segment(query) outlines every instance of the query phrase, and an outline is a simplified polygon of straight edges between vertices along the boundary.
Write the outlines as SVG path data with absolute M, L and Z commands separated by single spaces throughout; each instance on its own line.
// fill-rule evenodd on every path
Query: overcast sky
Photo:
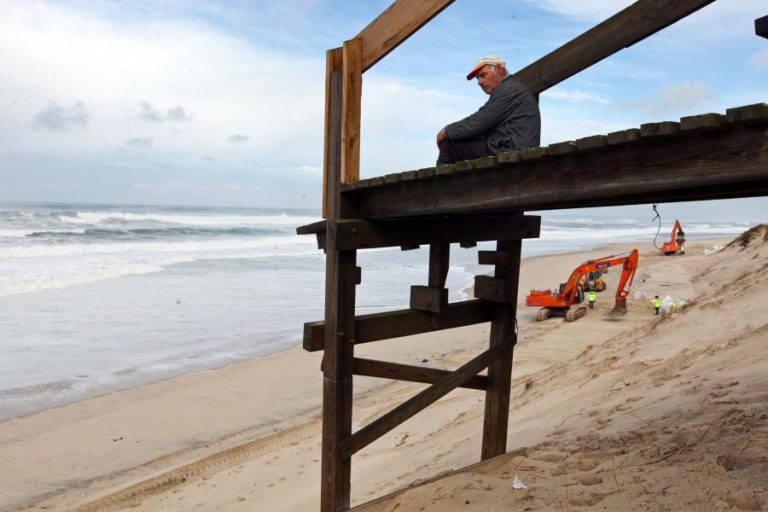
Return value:
M 317 208 L 320 203 L 325 52 L 352 37 L 391 3 L 387 0 L 181 1 L 0 0 L 0 200 Z M 431 166 L 436 158 L 434 136 L 441 127 L 474 111 L 487 98 L 475 84 L 463 78 L 479 55 L 494 53 L 504 57 L 513 73 L 632 3 L 627 0 L 458 0 L 364 76 L 361 171 L 363 177 Z M 754 19 L 768 14 L 766 0 L 720 0 L 684 20 L 545 92 L 540 99 L 543 117 L 542 145 L 707 112 L 725 112 L 726 108 L 768 101 L 768 40 L 754 35 Z M 763 200 L 708 203 L 720 210 L 753 215 L 768 203 Z

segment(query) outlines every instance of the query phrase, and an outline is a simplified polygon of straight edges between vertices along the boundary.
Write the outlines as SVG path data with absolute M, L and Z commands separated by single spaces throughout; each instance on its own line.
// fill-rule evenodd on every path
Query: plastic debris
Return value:
M 512 483 L 512 487 L 515 489 L 527 489 L 527 486 L 519 479 L 517 475 L 515 475 Z
M 665 296 L 661 298 L 662 304 L 660 310 L 665 313 L 675 313 L 681 311 L 685 306 L 688 302 L 686 299 L 677 297 Z
M 708 256 L 709 255 L 716 253 L 720 251 L 725 247 L 721 245 L 716 245 L 711 248 L 705 248 L 704 250 L 704 254 Z

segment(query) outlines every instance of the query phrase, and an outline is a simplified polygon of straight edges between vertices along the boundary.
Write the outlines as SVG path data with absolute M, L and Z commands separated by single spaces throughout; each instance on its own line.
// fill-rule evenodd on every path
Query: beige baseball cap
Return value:
M 499 66 L 505 66 L 505 62 L 498 56 L 492 55 L 488 55 L 480 58 L 472 69 L 467 76 L 467 80 L 472 80 L 480 69 L 486 65 Z

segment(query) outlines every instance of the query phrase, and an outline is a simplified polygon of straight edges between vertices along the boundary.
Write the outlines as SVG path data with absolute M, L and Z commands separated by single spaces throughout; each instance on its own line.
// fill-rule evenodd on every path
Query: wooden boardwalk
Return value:
M 763 103 L 669 121 L 468 161 L 359 180 L 362 74 L 450 4 L 453 0 L 398 0 L 354 38 L 327 52 L 323 207 L 325 220 L 298 228 L 298 234 L 313 234 L 326 254 L 325 319 L 304 324 L 304 349 L 324 352 L 322 469 L 320 511 L 341 512 L 350 509 L 351 456 L 459 386 L 485 393 L 485 408 L 481 460 L 506 452 L 512 362 L 517 336 L 516 310 L 522 240 L 539 237 L 540 217 L 523 214 L 528 211 L 746 197 L 768 195 L 768 105 Z M 715 0 L 640 0 L 513 75 L 536 95 L 614 53 L 637 42 L 709 4 Z M 430 245 L 428 282 L 411 286 L 410 309 L 363 316 L 355 316 L 355 289 L 365 276 L 357 263 L 357 251 L 380 247 L 413 248 Z M 356 358 L 353 350 L 357 344 L 486 322 L 491 324 L 488 348 L 453 371 Z M 425 383 L 430 386 L 356 432 L 352 431 L 352 394 L 354 374 Z M 481 241 L 496 241 L 496 250 L 479 252 L 479 263 L 493 268 L 493 276 L 476 276 L 475 299 L 449 305 L 445 285 L 452 243 L 470 247 Z M 765 23 L 757 20 L 756 33 L 760 36 Z

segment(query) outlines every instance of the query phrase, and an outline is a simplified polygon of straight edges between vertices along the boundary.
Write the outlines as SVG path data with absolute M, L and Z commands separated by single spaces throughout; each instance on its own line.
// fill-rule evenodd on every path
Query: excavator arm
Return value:
M 627 255 L 618 256 L 614 255 L 594 260 L 590 260 L 583 263 L 573 271 L 558 293 L 554 293 L 549 290 L 531 290 L 526 299 L 526 305 L 531 306 L 539 306 L 552 309 L 567 309 L 577 302 L 578 290 L 579 283 L 582 277 L 593 271 L 602 270 L 618 265 L 624 265 L 616 294 L 616 304 L 613 311 L 622 314 L 626 312 L 626 298 L 629 293 L 629 289 L 632 284 L 637 267 L 639 254 L 636 248 Z

